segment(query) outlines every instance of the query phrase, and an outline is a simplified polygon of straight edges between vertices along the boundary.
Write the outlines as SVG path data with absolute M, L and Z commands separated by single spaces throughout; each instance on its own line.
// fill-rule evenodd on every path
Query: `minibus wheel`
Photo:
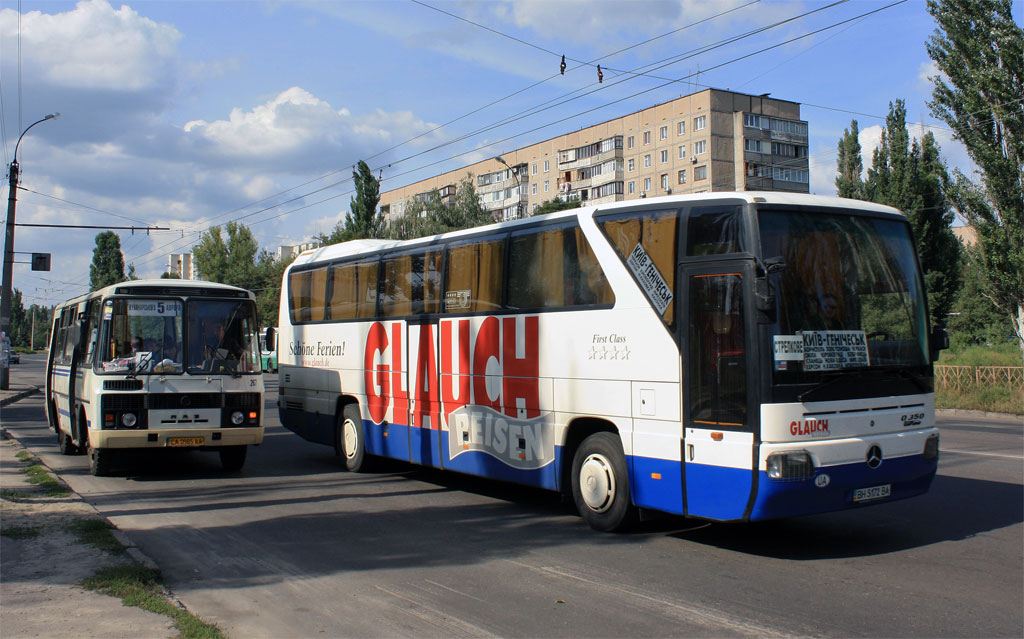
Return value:
M 69 435 L 67 435 L 64 431 L 60 429 L 58 424 L 57 435 L 57 439 L 60 452 L 64 455 L 69 456 L 80 454 L 80 450 L 72 441 Z
M 92 446 L 86 434 L 87 444 L 87 452 L 89 459 L 89 465 L 90 473 L 94 476 L 106 476 L 111 473 L 114 451 L 103 449 L 98 449 Z
M 597 432 L 587 437 L 580 445 L 573 458 L 572 477 L 572 488 L 574 501 L 581 516 L 592 528 L 602 531 L 614 531 L 623 529 L 635 521 L 638 512 L 632 504 L 625 460 L 619 435 L 608 432 Z
M 336 434 L 336 452 L 344 458 L 346 469 L 352 472 L 358 472 L 366 469 L 365 432 L 361 415 L 357 403 L 349 403 L 344 407 L 340 416 Z

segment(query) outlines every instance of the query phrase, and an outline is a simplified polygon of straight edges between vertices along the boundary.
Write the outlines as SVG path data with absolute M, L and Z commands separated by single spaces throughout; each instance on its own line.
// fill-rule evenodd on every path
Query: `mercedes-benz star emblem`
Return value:
M 879 446 L 873 445 L 869 450 L 867 454 L 867 465 L 872 469 L 877 469 L 883 461 L 882 452 Z
M 181 395 L 179 402 L 180 406 L 185 408 L 190 407 L 191 403 L 192 403 L 190 395 Z

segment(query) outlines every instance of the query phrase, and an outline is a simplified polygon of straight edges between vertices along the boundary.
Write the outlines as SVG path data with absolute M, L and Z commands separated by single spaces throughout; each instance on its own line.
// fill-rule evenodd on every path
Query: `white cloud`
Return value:
M 54 14 L 32 11 L 21 15 L 21 43 L 24 65 L 23 74 L 31 74 L 50 84 L 83 89 L 138 91 L 166 85 L 171 76 L 181 35 L 172 25 L 162 24 L 141 16 L 127 5 L 115 10 L 106 0 L 82 0 L 72 11 Z M 0 39 L 12 42 L 17 40 L 19 23 L 17 10 L 0 10 Z
M 861 146 L 861 153 L 864 170 L 863 176 L 866 180 L 867 174 L 867 168 L 871 166 L 873 153 L 878 148 L 881 143 L 882 132 L 884 127 L 880 125 L 875 125 L 859 130 L 858 141 Z

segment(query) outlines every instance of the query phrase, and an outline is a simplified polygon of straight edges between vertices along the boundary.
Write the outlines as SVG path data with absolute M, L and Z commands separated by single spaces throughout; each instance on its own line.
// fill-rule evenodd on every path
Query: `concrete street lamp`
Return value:
M 505 161 L 503 157 L 499 155 L 493 158 L 508 168 L 517 182 L 517 219 L 523 218 L 522 203 L 522 198 L 523 194 L 520 180 L 518 176 L 518 172 L 514 169 Z
M 12 275 L 14 256 L 14 233 L 17 193 L 20 167 L 17 160 L 18 149 L 23 138 L 31 128 L 42 122 L 58 118 L 60 113 L 52 113 L 28 126 L 20 135 L 15 147 L 12 161 L 9 167 L 9 195 L 8 210 L 5 233 L 5 246 L 3 255 L 2 278 L 0 293 L 0 331 L 10 343 L 11 334 Z M 0 354 L 0 390 L 9 390 L 9 353 Z

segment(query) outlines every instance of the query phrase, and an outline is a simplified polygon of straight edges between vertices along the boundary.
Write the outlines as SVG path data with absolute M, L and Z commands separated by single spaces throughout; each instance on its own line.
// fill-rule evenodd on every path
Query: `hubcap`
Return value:
M 346 419 L 344 422 L 344 444 L 346 457 L 350 459 L 355 456 L 357 437 L 356 425 L 350 420 Z
M 592 511 L 602 513 L 610 508 L 614 500 L 616 487 L 614 473 L 609 462 L 603 455 L 593 454 L 586 458 L 581 467 L 579 477 L 580 489 L 583 500 Z

